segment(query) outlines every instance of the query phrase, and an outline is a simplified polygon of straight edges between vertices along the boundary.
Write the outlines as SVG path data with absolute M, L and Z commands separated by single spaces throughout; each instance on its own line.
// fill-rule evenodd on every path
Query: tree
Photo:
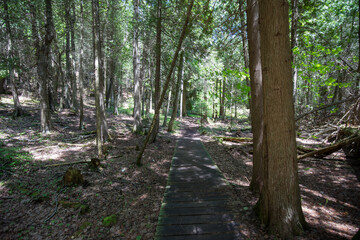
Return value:
M 172 73 L 175 67 L 177 58 L 180 51 L 182 47 L 182 44 L 186 36 L 186 32 L 190 21 L 191 16 L 191 12 L 194 4 L 194 0 L 191 0 L 188 7 L 186 17 L 176 49 L 172 60 L 171 63 L 169 71 L 167 75 L 161 95 L 159 104 L 157 107 L 157 111 L 159 112 L 166 93 L 168 87 L 171 79 Z M 154 127 L 155 126 L 156 118 L 159 118 L 159 114 L 157 115 L 155 114 L 152 121 L 149 132 L 148 133 L 145 140 L 144 141 L 142 148 L 141 148 L 136 162 L 137 166 L 141 166 L 142 164 L 141 162 L 142 156 L 148 143 Z
M 250 105 L 252 130 L 253 134 L 254 149 L 253 154 L 253 165 L 252 178 L 250 186 L 251 191 L 260 192 L 263 181 L 263 160 L 265 156 L 263 145 L 265 145 L 263 135 L 264 131 L 263 110 L 262 81 L 261 66 L 260 37 L 259 22 L 259 6 L 257 0 L 248 0 L 247 3 L 248 7 L 247 14 L 248 40 L 249 52 L 249 63 L 251 86 L 251 103 Z
M 84 110 L 83 112 L 84 106 L 83 100 L 84 96 L 83 90 L 84 74 L 83 64 L 84 46 L 84 23 L 83 4 L 83 0 L 80 0 L 80 44 L 79 63 L 79 89 L 80 97 L 79 114 L 80 112 L 79 121 L 79 129 L 83 129 L 84 127 Z
M 138 133 L 142 131 L 141 112 L 141 108 L 140 77 L 140 71 L 139 54 L 138 38 L 139 24 L 139 0 L 134 0 L 134 14 L 133 21 L 134 19 L 133 34 L 133 67 L 134 89 L 134 109 L 133 113 L 134 117 L 133 132 Z
M 155 52 L 156 57 L 155 78 L 155 91 L 154 95 L 155 105 L 155 110 L 160 109 L 161 108 L 157 108 L 157 107 L 159 103 L 160 93 L 160 88 L 161 66 L 161 33 L 162 23 L 161 25 L 162 17 L 162 0 L 158 0 L 157 16 L 156 33 L 156 41 Z M 155 142 L 159 129 L 159 118 L 157 118 L 155 124 L 150 140 L 150 144 L 151 143 Z M 155 111 L 155 115 L 156 115 L 160 113 Z
M 22 113 L 22 108 L 19 100 L 15 78 L 14 57 L 14 53 L 13 40 L 10 22 L 10 20 L 7 0 L 3 0 L 4 6 L 4 18 L 6 27 L 7 37 L 7 45 L 8 51 L 7 62 L 8 66 L 10 83 L 11 83 L 12 93 L 14 104 L 14 117 L 20 116 Z
M 267 225 L 271 231 L 279 233 L 281 237 L 288 238 L 301 233 L 306 225 L 305 219 L 302 212 L 301 205 L 299 188 L 295 132 L 294 110 L 292 96 L 292 86 L 291 53 L 289 35 L 288 4 L 286 0 L 275 0 L 277 1 L 259 0 L 261 60 L 263 87 L 264 123 L 264 129 L 263 134 L 265 143 L 264 147 L 267 154 L 263 160 L 264 181 L 259 200 L 257 204 L 257 211 L 263 224 Z
M 104 96 L 104 85 L 103 64 L 102 47 L 101 43 L 100 30 L 99 2 L 99 0 L 93 0 L 92 3 L 93 19 L 94 53 L 94 60 L 95 82 L 95 94 L 96 116 L 96 126 L 97 136 L 96 140 L 99 159 L 104 157 L 102 146 L 103 142 L 105 142 L 109 136 L 105 115 Z
M 46 20 L 45 25 L 45 36 L 41 39 L 38 29 L 36 21 L 36 10 L 33 4 L 30 2 L 30 10 L 32 18 L 32 32 L 34 44 L 36 50 L 37 66 L 37 73 L 39 78 L 40 112 L 40 127 L 42 133 L 48 133 L 51 128 L 50 110 L 49 95 L 48 83 L 49 77 L 50 49 L 54 36 L 54 30 L 52 12 L 52 5 L 51 0 L 45 0 L 45 16 Z

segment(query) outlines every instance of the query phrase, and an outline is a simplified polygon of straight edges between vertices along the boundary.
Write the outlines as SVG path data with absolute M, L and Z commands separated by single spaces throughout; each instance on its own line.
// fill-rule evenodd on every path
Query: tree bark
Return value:
M 255 192 L 260 192 L 263 184 L 263 161 L 265 153 L 264 150 L 264 140 L 263 135 L 264 131 L 263 112 L 262 80 L 261 65 L 260 38 L 259 19 L 259 6 L 257 0 L 248 0 L 247 5 L 248 5 L 247 14 L 249 53 L 249 59 L 250 63 L 249 67 L 250 71 L 251 87 L 251 116 L 252 116 L 251 120 L 254 143 L 253 166 L 252 178 L 250 186 L 250 189 Z
M 155 110 L 159 109 L 160 110 L 161 109 L 157 107 L 159 103 L 160 93 L 161 61 L 161 34 L 162 22 L 161 24 L 162 18 L 162 0 L 158 0 L 157 16 L 156 33 L 156 40 L 155 53 L 156 57 L 155 78 L 155 91 L 154 96 L 155 106 Z M 150 143 L 156 142 L 156 138 L 159 130 L 159 118 L 157 118 L 155 124 L 152 134 L 150 138 Z M 155 115 L 159 114 L 160 113 L 155 111 Z
M 180 36 L 179 41 L 172 60 L 171 63 L 169 71 L 167 75 L 161 95 L 159 104 L 157 107 L 157 111 L 159 111 L 165 96 L 168 87 L 170 82 L 172 73 L 175 67 L 176 61 L 186 35 L 186 31 L 189 23 L 190 22 L 191 12 L 192 9 L 194 4 L 194 0 L 191 0 L 191 1 L 187 10 L 187 13 L 185 22 Z M 160 116 L 155 114 L 152 121 L 150 128 L 143 145 L 140 151 L 136 162 L 137 166 L 142 166 L 141 162 L 142 156 L 149 141 L 151 135 L 151 131 L 152 131 L 155 125 L 156 119 Z
M 262 223 L 269 227 L 270 231 L 278 233 L 281 238 L 289 239 L 296 235 L 301 234 L 306 224 L 302 211 L 301 206 L 299 186 L 295 134 L 295 128 L 294 111 L 292 95 L 292 87 L 291 52 L 289 36 L 288 4 L 286 0 L 269 1 L 267 0 L 259 0 L 261 58 L 263 87 L 264 121 L 264 137 L 266 142 L 265 146 L 266 155 L 263 162 L 264 176 L 264 185 L 260 193 L 260 197 L 257 205 L 257 209 Z
M 292 15 L 291 16 L 291 51 L 292 49 L 291 56 L 291 61 L 294 66 L 292 74 L 293 74 L 293 90 L 294 102 L 296 105 L 297 99 L 297 69 L 295 63 L 295 56 L 293 52 L 293 51 L 297 44 L 297 35 L 298 15 L 298 0 L 291 0 Z
M 83 65 L 84 45 L 84 25 L 83 6 L 83 0 L 80 0 L 80 44 L 79 63 L 79 85 L 80 101 L 79 112 L 80 114 L 79 119 L 79 128 L 80 130 L 84 129 L 84 110 L 83 112 L 84 106 L 83 100 L 84 96 L 83 89 L 84 76 Z
M 9 78 L 11 85 L 13 99 L 14 105 L 14 114 L 13 112 L 14 117 L 17 117 L 21 115 L 23 111 L 19 100 L 15 78 L 14 57 L 14 48 L 12 42 L 13 37 L 12 36 L 8 6 L 7 0 L 3 0 L 4 6 L 4 19 L 6 27 L 7 37 L 7 48 L 8 52 L 7 61 L 9 72 Z
M 173 127 L 177 114 L 178 110 L 179 96 L 182 97 L 181 94 L 180 86 L 181 86 L 182 75 L 181 74 L 178 74 L 178 78 L 177 78 L 175 90 L 174 94 L 172 110 L 172 114 L 170 119 L 167 131 L 169 132 L 173 131 Z M 181 69 L 182 72 L 182 66 L 180 69 L 180 65 L 182 65 L 184 52 L 183 50 L 180 54 L 179 65 L 178 69 L 178 73 L 179 73 Z M 181 107 L 179 112 L 181 112 Z M 181 113 L 180 114 L 181 116 Z
M 75 50 L 76 52 L 75 43 L 75 23 L 76 19 L 75 6 L 75 1 L 71 1 L 71 17 L 70 26 L 71 46 L 71 76 L 72 96 L 72 102 L 73 108 L 77 113 L 78 109 L 77 90 L 77 81 L 76 62 L 76 57 Z
M 36 20 L 36 13 L 35 6 L 30 2 L 30 10 L 32 18 L 32 32 L 34 41 L 34 45 L 36 50 L 37 66 L 37 71 L 39 79 L 40 110 L 40 129 L 42 133 L 48 133 L 51 129 L 50 109 L 48 85 L 49 71 L 48 71 L 50 59 L 49 59 L 51 43 L 52 43 L 54 36 L 54 30 L 52 12 L 52 5 L 51 0 L 45 0 L 45 35 L 42 40 L 38 31 Z
M 104 156 L 102 145 L 109 137 L 107 125 L 105 117 L 104 94 L 104 86 L 103 63 L 102 48 L 101 44 L 100 31 L 99 1 L 100 0 L 92 0 L 93 20 L 93 24 L 94 24 L 93 28 L 94 34 L 93 32 L 94 40 L 94 50 L 95 84 L 95 94 L 96 116 L 96 122 L 97 136 L 96 140 L 98 153 L 98 158 L 103 158 Z
M 134 87 L 134 113 L 133 111 L 134 117 L 133 132 L 138 133 L 142 132 L 141 111 L 141 100 L 140 85 L 139 59 L 138 38 L 138 34 L 139 28 L 138 30 L 139 20 L 139 0 L 134 0 L 134 16 L 133 37 L 133 65 Z

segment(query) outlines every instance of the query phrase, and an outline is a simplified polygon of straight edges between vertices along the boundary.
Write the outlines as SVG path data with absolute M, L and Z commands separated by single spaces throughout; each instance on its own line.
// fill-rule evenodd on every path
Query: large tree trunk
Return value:
M 259 8 L 257 0 L 248 0 L 247 4 L 248 6 L 247 19 L 249 51 L 249 59 L 250 63 L 249 67 L 250 71 L 251 87 L 251 120 L 253 137 L 254 141 L 253 166 L 252 178 L 250 186 L 250 189 L 255 192 L 260 192 L 263 181 L 263 161 L 265 152 L 263 147 L 264 143 L 263 132 L 264 132 L 263 111 L 262 81 L 261 64 L 260 41 L 259 18 Z
M 9 78 L 11 85 L 12 93 L 14 104 L 14 116 L 16 117 L 21 115 L 22 113 L 22 108 L 19 99 L 17 91 L 16 83 L 15 78 L 14 57 L 14 49 L 12 43 L 12 34 L 10 22 L 7 0 L 4 0 L 4 18 L 6 27 L 8 44 L 7 42 L 8 53 L 7 60 L 7 61 L 9 72 Z
M 140 85 L 139 59 L 138 34 L 139 28 L 138 30 L 139 18 L 139 0 L 134 0 L 134 12 L 133 41 L 133 65 L 134 87 L 134 111 L 133 113 L 134 117 L 133 132 L 138 133 L 142 132 L 141 111 L 141 100 Z
M 169 71 L 167 75 L 161 95 L 159 104 L 157 107 L 157 111 L 159 111 L 165 96 L 168 87 L 171 79 L 172 73 L 175 67 L 176 61 L 186 35 L 186 31 L 189 23 L 190 22 L 191 12 L 194 4 L 194 0 L 191 0 L 191 1 L 187 10 L 187 13 L 184 25 L 180 36 L 179 41 L 172 60 L 171 63 Z M 155 114 L 152 121 L 150 128 L 143 145 L 140 151 L 136 162 L 137 166 L 141 166 L 142 164 L 141 162 L 142 156 L 149 141 L 151 134 L 151 132 L 155 126 L 156 118 L 159 118 L 159 114 L 157 115 Z
M 156 58 L 155 79 L 155 92 L 154 96 L 155 104 L 155 110 L 159 109 L 160 111 L 160 106 L 159 108 L 157 107 L 159 103 L 160 93 L 160 84 L 161 64 L 161 34 L 162 22 L 161 24 L 162 18 L 162 0 L 158 0 L 157 16 L 156 37 L 156 44 L 155 49 L 156 53 Z M 159 118 L 157 118 L 155 124 L 152 134 L 150 138 L 150 143 L 151 143 L 155 142 L 159 129 Z M 155 111 L 155 115 L 160 113 Z
M 94 27 L 93 25 L 94 37 L 94 52 L 95 80 L 95 94 L 96 116 L 96 122 L 97 136 L 96 140 L 98 152 L 98 157 L 103 158 L 104 156 L 102 146 L 103 142 L 105 142 L 109 136 L 108 131 L 107 125 L 105 117 L 104 94 L 104 86 L 103 63 L 102 48 L 101 44 L 100 31 L 99 3 L 99 0 L 92 0 L 93 16 L 93 21 Z
M 269 227 L 270 231 L 278 233 L 283 238 L 291 238 L 295 235 L 302 233 L 304 227 L 306 223 L 302 212 L 299 189 L 297 159 L 295 135 L 295 129 L 294 110 L 292 96 L 292 86 L 291 53 L 289 35 L 288 4 L 286 0 L 271 1 L 265 0 L 259 0 L 261 58 L 263 87 L 264 115 L 264 122 L 265 130 L 263 135 L 266 143 L 264 146 L 266 153 L 263 163 L 264 175 L 264 184 L 260 193 L 260 198 L 257 204 L 257 209 L 262 223 Z

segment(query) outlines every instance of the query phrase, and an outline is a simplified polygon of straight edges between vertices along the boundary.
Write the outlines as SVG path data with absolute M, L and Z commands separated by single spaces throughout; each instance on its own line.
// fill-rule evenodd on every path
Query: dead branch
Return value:
M 360 141 L 360 136 L 353 135 L 349 137 L 330 146 L 325 147 L 308 153 L 298 156 L 298 160 L 313 156 L 318 157 L 323 157 L 328 155 L 341 149 L 342 147 L 352 143 L 353 142 L 355 142 Z
M 312 110 L 307 112 L 303 114 L 302 114 L 295 119 L 295 121 L 297 121 L 302 118 L 312 113 L 322 110 L 331 106 L 333 106 L 341 104 L 345 102 L 351 101 L 356 99 L 360 97 L 360 95 L 353 97 L 340 101 L 325 105 Z
M 62 166 L 69 165 L 80 164 L 87 163 L 91 163 L 91 161 L 78 161 L 74 162 L 68 162 L 56 164 L 45 165 L 44 167 L 51 167 Z

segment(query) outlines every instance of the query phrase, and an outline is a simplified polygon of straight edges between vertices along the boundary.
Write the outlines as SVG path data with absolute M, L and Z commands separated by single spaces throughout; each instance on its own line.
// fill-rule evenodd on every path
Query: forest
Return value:
M 1 239 L 293 239 L 360 239 L 360 0 L 130 0 L 0 0 L 0 233 Z

